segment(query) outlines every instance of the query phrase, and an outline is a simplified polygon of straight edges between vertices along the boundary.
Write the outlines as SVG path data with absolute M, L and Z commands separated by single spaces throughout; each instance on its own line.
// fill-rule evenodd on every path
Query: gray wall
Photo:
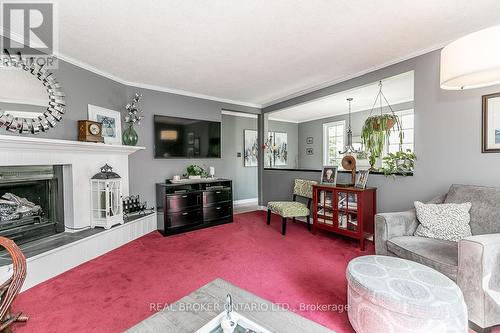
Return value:
M 264 112 L 275 110 L 356 87 L 411 70 L 415 70 L 415 92 L 414 96 L 415 126 L 415 151 L 418 158 L 414 177 L 385 178 L 381 175 L 371 175 L 367 185 L 378 187 L 378 211 L 396 211 L 411 208 L 414 200 L 427 200 L 438 194 L 445 193 L 452 183 L 456 183 L 500 186 L 500 177 L 497 176 L 500 169 L 500 154 L 481 154 L 481 95 L 500 91 L 500 86 L 462 91 L 446 91 L 439 88 L 439 70 L 440 52 L 435 51 L 338 84 L 265 108 Z M 290 193 L 293 179 L 297 177 L 315 177 L 315 173 L 287 173 L 286 171 L 264 170 L 262 180 L 263 203 L 285 196 L 285 192 Z
M 139 88 L 127 87 L 127 95 L 129 99 L 137 92 L 144 94 L 139 106 L 143 109 L 145 117 L 140 126 L 136 128 L 139 138 L 138 145 L 148 149 L 132 154 L 129 159 L 130 193 L 138 193 L 151 204 L 155 204 L 155 184 L 161 182 L 177 174 L 183 174 L 187 166 L 191 164 L 197 164 L 206 168 L 214 165 L 217 176 L 232 178 L 235 173 L 235 166 L 238 162 L 230 147 L 234 143 L 222 137 L 222 158 L 214 159 L 154 159 L 153 115 L 164 115 L 215 121 L 222 121 L 221 109 L 226 109 L 257 114 L 261 111 L 258 109 L 234 105 L 208 100 Z M 244 195 L 243 190 L 240 185 L 237 185 L 239 195 Z M 241 181 L 240 179 L 233 179 L 235 184 Z
M 247 129 L 257 130 L 257 119 L 254 119 L 222 114 L 222 138 L 224 138 L 222 142 L 222 160 L 224 164 L 224 174 L 229 178 L 233 179 L 233 184 L 234 200 L 254 199 L 258 197 L 257 174 L 258 167 L 244 167 L 244 130 Z M 237 153 L 241 153 L 241 157 L 237 157 Z
M 276 166 L 276 168 L 298 168 L 298 124 L 294 123 L 278 121 L 268 120 L 268 126 L 267 124 L 268 131 L 285 132 L 287 133 L 287 153 L 288 151 L 287 166 Z
M 139 135 L 138 145 L 144 146 L 148 149 L 131 155 L 129 159 L 130 193 L 139 195 L 151 205 L 155 205 L 155 182 L 161 182 L 175 174 L 182 174 L 188 164 L 198 164 L 202 166 L 215 166 L 217 175 L 235 179 L 235 199 L 257 197 L 256 178 L 241 176 L 240 163 L 233 154 L 235 138 L 231 137 L 227 141 L 223 132 L 222 142 L 222 159 L 214 159 L 155 160 L 153 156 L 153 115 L 157 114 L 199 119 L 221 121 L 221 109 L 227 109 L 256 114 L 260 114 L 260 109 L 252 108 L 162 92 L 126 86 L 66 62 L 59 60 L 59 68 L 54 70 L 58 82 L 62 84 L 66 95 L 67 111 L 62 121 L 45 133 L 41 133 L 37 137 L 56 139 L 77 140 L 77 120 L 88 119 L 87 106 L 90 104 L 122 112 L 122 121 L 124 117 L 124 107 L 136 91 L 142 92 L 144 96 L 141 105 L 144 111 L 145 118 L 140 126 L 136 128 Z M 20 135 L 2 130 L 0 134 L 5 135 Z M 222 126 L 224 132 L 230 128 Z M 250 168 L 256 173 L 258 168 Z M 256 125 L 258 120 L 252 119 Z M 241 139 L 244 134 L 241 130 Z
M 66 94 L 67 110 L 63 117 L 62 121 L 48 131 L 38 134 L 37 137 L 54 139 L 77 140 L 78 133 L 77 128 L 77 120 L 88 119 L 88 104 L 92 104 L 98 106 L 114 110 L 122 110 L 126 99 L 126 86 L 63 61 L 59 60 L 58 64 L 59 68 L 52 70 L 56 76 L 56 80 L 62 84 L 62 91 Z M 0 134 L 13 135 L 21 135 L 12 132 L 8 132 L 2 129 Z
M 299 123 L 298 126 L 298 168 L 307 169 L 321 169 L 323 164 L 323 124 L 325 123 L 341 121 L 345 121 L 347 127 L 348 125 L 348 115 L 345 114 L 335 116 L 307 122 Z M 351 117 L 351 124 L 353 135 L 353 137 L 359 137 L 361 134 L 361 130 L 366 119 L 370 114 L 370 110 L 366 110 L 353 113 Z M 391 106 L 394 112 L 413 108 L 413 102 L 409 102 L 393 105 Z M 306 137 L 313 137 L 313 144 L 306 144 Z M 313 155 L 306 155 L 306 148 L 311 148 L 313 148 Z M 347 142 L 347 135 L 345 135 L 345 142 Z

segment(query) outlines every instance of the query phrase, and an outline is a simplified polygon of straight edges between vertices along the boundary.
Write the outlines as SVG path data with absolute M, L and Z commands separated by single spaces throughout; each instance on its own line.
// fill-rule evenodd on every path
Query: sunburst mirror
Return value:
M 36 134 L 47 131 L 61 121 L 66 108 L 65 95 L 61 90 L 61 84 L 56 81 L 55 75 L 43 66 L 39 66 L 32 57 L 25 58 L 19 53 L 14 56 L 9 53 L 8 50 L 4 50 L 5 57 L 2 58 L 2 62 L 0 66 L 0 128 L 3 127 L 8 131 L 26 134 Z

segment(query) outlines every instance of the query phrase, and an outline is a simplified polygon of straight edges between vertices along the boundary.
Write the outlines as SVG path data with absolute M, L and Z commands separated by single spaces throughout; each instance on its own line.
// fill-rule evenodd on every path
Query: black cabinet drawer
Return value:
M 167 223 L 167 228 L 173 228 L 192 225 L 199 224 L 203 222 L 203 217 L 201 209 L 195 210 L 190 210 L 182 212 L 170 213 L 166 215 Z
M 232 194 L 231 189 L 227 188 L 223 188 L 225 189 L 210 190 L 206 191 L 203 192 L 203 203 L 204 205 L 233 200 L 232 199 Z
M 172 195 L 167 195 L 165 198 L 165 207 L 167 208 L 167 212 L 177 212 L 185 209 L 191 207 L 196 206 L 201 204 L 201 194 L 198 192 L 194 193 L 188 193 Z
M 216 205 L 209 207 L 204 207 L 203 210 L 203 220 L 206 222 L 229 217 L 232 215 L 232 206 L 231 204 L 227 205 Z

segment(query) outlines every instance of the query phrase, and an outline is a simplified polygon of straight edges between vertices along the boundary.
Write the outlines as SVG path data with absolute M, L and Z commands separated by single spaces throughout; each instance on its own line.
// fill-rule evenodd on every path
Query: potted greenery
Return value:
M 405 151 L 407 152 L 400 151 L 390 154 L 383 158 L 383 166 L 381 170 L 386 176 L 398 174 L 405 176 L 413 172 L 416 159 L 416 155 L 410 150 Z
M 391 131 L 395 130 L 399 131 L 400 145 L 403 141 L 403 136 L 401 129 L 399 117 L 393 113 L 388 114 L 383 114 L 375 116 L 371 116 L 366 119 L 362 129 L 361 136 L 362 142 L 366 150 L 369 154 L 369 162 L 372 170 L 375 170 L 374 166 L 376 162 L 382 155 L 385 145 L 389 138 Z
M 207 177 L 208 175 L 208 173 L 201 167 L 197 165 L 189 165 L 186 169 L 186 173 L 184 176 L 189 178 L 190 179 L 200 179 L 203 177 Z

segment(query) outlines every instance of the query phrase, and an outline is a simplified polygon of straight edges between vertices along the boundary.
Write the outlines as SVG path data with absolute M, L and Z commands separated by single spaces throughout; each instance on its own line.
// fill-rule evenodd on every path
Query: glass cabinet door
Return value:
M 357 233 L 358 229 L 358 194 L 353 192 L 342 192 L 338 191 L 338 207 L 337 226 L 339 229 L 352 231 Z
M 320 190 L 318 195 L 317 218 L 317 222 L 333 226 L 334 216 L 334 195 L 333 197 L 334 192 L 326 190 Z

